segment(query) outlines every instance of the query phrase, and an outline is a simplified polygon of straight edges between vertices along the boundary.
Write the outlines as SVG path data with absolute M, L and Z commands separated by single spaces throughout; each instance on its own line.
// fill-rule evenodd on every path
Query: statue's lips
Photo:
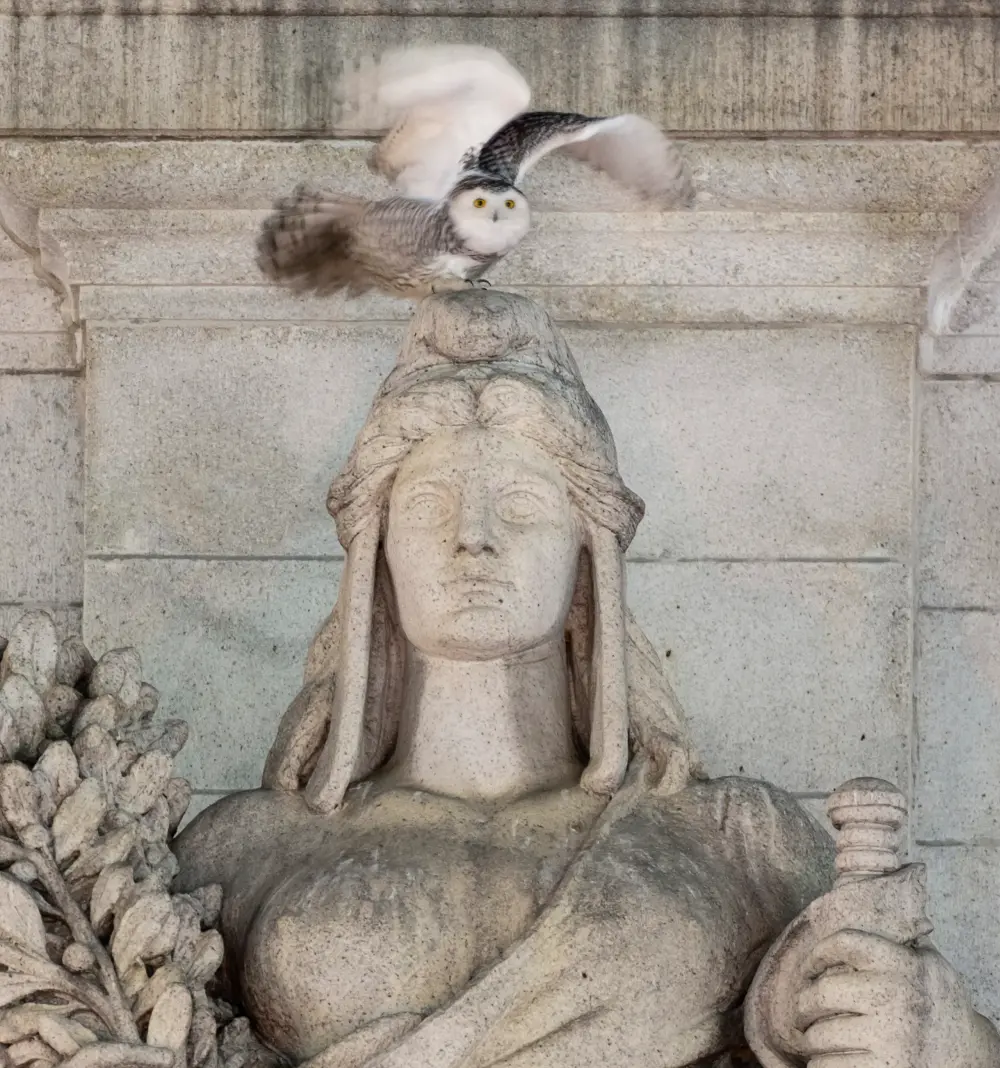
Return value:
M 494 603 L 498 596 L 514 588 L 512 583 L 488 577 L 462 577 L 448 582 L 447 586 L 459 594 L 472 600 L 486 599 Z

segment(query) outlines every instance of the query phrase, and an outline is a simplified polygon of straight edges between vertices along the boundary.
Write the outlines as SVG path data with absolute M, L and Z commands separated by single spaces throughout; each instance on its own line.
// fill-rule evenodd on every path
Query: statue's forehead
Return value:
M 428 479 L 452 481 L 523 477 L 539 478 L 562 485 L 563 481 L 558 465 L 537 445 L 529 440 L 501 428 L 487 428 L 471 425 L 464 427 L 441 431 L 415 446 L 403 462 L 396 480 L 397 485 Z

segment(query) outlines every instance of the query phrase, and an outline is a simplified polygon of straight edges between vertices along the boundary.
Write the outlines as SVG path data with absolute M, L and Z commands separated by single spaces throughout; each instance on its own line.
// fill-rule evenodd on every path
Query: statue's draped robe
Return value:
M 600 1068 L 603 1050 L 615 1050 L 611 1061 L 641 1068 L 748 1065 L 741 1035 L 741 1001 L 760 957 L 774 938 L 808 902 L 829 888 L 833 874 L 832 841 L 787 794 L 759 782 L 730 778 L 696 784 L 663 798 L 632 782 L 605 809 L 550 900 L 528 932 L 497 963 L 484 971 L 452 1002 L 428 1016 L 383 1020 L 339 1042 L 309 1063 L 314 1068 Z

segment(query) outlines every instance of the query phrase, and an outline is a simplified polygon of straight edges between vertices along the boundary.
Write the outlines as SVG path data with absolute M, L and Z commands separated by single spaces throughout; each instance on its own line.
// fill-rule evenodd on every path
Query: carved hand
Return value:
M 954 969 L 933 949 L 908 947 L 859 931 L 843 930 L 820 941 L 810 955 L 806 972 L 808 979 L 798 996 L 798 1026 L 805 1034 L 809 1068 L 996 1068 L 1000 1065 L 1000 1037 L 992 1024 L 975 1012 Z

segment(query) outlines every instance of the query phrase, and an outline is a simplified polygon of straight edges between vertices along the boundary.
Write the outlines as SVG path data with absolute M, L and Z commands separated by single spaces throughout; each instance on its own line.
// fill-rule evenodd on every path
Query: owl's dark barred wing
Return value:
M 263 221 L 257 242 L 257 264 L 262 273 L 271 280 L 285 283 L 294 289 L 330 293 L 342 288 L 354 289 L 356 271 L 351 248 L 352 233 L 366 205 L 364 199 L 316 192 L 300 185 L 291 196 L 277 201 L 274 212 Z
M 676 146 L 651 122 L 637 115 L 629 114 L 607 118 L 595 118 L 573 113 L 532 111 L 517 116 L 500 129 L 481 149 L 475 164 L 476 170 L 502 177 L 515 186 L 539 159 L 551 152 L 561 150 L 605 173 L 623 185 L 666 206 L 689 204 L 693 193 L 692 181 L 686 162 Z

